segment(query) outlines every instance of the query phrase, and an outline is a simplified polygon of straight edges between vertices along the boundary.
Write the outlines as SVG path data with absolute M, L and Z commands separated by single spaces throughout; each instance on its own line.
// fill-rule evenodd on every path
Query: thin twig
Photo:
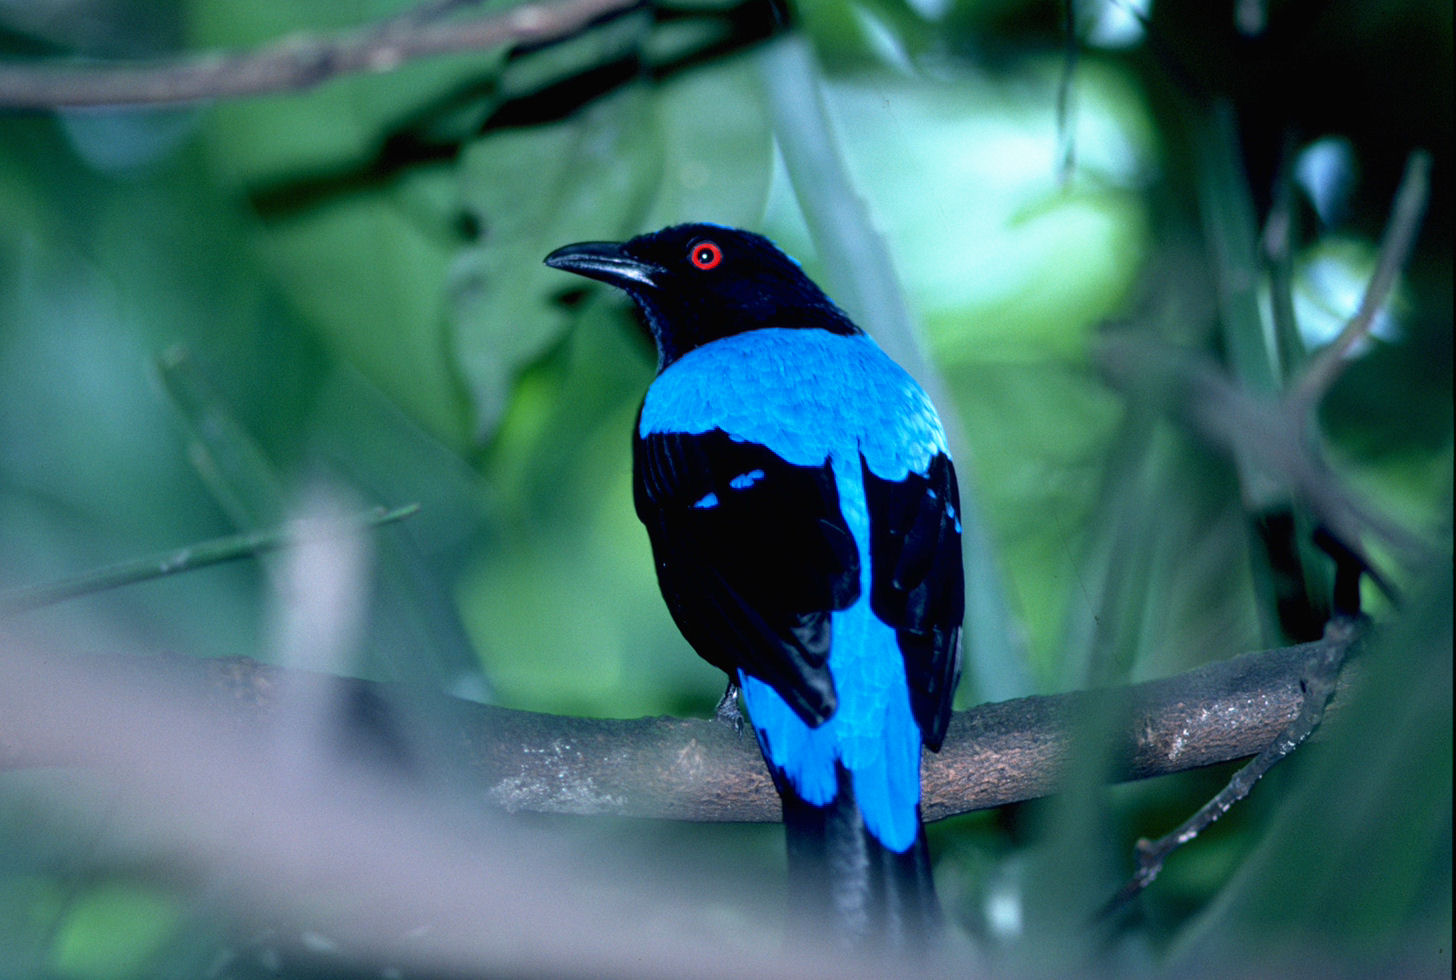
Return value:
M 1312 734 L 1322 721 L 1357 632 L 1358 620 L 1340 619 L 1329 623 L 1324 641 L 1314 645 L 1301 679 L 1304 697 L 1299 713 L 1274 741 L 1237 772 L 1221 791 L 1174 831 L 1156 840 L 1140 839 L 1136 845 L 1137 868 L 1133 875 L 1100 910 L 1099 917 L 1108 917 L 1120 911 L 1157 878 L 1169 856 L 1177 849 L 1195 838 L 1251 792 L 1255 784 L 1275 765 L 1288 756 Z
M 1334 341 L 1311 362 L 1291 394 L 1291 404 L 1300 413 L 1306 412 L 1318 403 L 1343 371 L 1348 351 L 1370 331 L 1376 314 L 1384 302 L 1409 256 L 1421 224 L 1428 198 L 1431 155 L 1423 150 L 1417 150 L 1409 156 L 1382 240 L 1376 269 L 1368 283 L 1357 310 Z
M 1109 335 L 1098 345 L 1097 362 L 1109 384 L 1128 393 L 1151 398 L 1156 406 L 1177 416 L 1201 436 L 1230 453 L 1238 453 L 1291 488 L 1304 505 L 1341 540 L 1353 547 L 1368 533 L 1380 537 L 1404 562 L 1414 565 L 1431 559 L 1432 549 L 1427 541 L 1383 514 L 1360 497 L 1329 467 L 1311 435 L 1309 414 L 1295 415 L 1288 402 L 1255 396 L 1235 384 L 1219 367 L 1202 357 L 1143 336 Z
M 163 553 L 126 561 L 57 582 L 25 587 L 0 594 L 0 617 L 26 612 L 73 598 L 169 575 L 252 556 L 289 546 L 303 538 L 351 533 L 401 520 L 418 512 L 420 504 L 410 504 L 391 509 L 380 507 L 341 520 L 296 522 L 277 528 L 222 537 Z
M 441 19 L 456 4 L 427 0 L 417 12 L 334 35 L 299 34 L 279 39 L 249 51 L 213 52 L 139 63 L 0 63 L 0 106 L 31 109 L 179 104 L 308 89 L 347 73 L 391 71 L 405 62 L 431 56 L 479 51 L 505 44 L 539 43 L 572 34 L 595 19 L 638 4 L 642 0 L 564 0 L 552 3 L 531 3 L 473 18 Z

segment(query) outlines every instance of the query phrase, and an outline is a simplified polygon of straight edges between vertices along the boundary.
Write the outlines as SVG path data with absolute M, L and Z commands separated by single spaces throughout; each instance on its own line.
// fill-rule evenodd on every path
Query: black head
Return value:
M 640 307 L 657 343 L 662 369 L 697 346 L 728 336 L 765 327 L 820 328 L 845 335 L 860 331 L 804 273 L 800 267 L 765 237 L 742 230 L 707 224 L 685 224 L 642 235 L 622 243 L 592 242 L 564 246 L 545 258 L 547 265 L 615 285 L 628 293 Z

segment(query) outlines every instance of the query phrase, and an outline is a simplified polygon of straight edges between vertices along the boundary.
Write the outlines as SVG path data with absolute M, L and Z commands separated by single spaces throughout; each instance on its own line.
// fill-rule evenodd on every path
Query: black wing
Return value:
M 962 566 L 958 487 L 953 465 L 945 454 L 935 455 L 925 476 L 911 473 L 902 481 L 883 480 L 863 466 L 865 491 L 870 517 L 870 551 L 872 567 L 871 607 L 877 616 L 895 629 L 904 660 L 912 707 L 926 746 L 938 751 L 943 739 L 961 669 L 960 633 L 964 612 L 964 575 Z
M 858 598 L 860 573 L 857 547 L 840 511 L 837 488 L 828 461 L 820 466 L 791 466 L 766 446 L 736 441 L 717 429 L 702 434 L 656 433 L 634 439 L 634 496 L 637 513 L 649 532 L 661 590 L 678 627 L 701 657 L 737 678 L 738 668 L 770 684 L 809 726 L 817 726 L 833 714 L 837 701 L 827 663 L 830 646 L 830 611 L 846 608 Z

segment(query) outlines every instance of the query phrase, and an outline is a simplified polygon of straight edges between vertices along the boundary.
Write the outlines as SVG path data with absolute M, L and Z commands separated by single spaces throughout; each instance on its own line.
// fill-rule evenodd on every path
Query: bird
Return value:
M 711 222 L 675 225 L 619 242 L 580 242 L 550 252 L 546 265 L 620 288 L 634 301 L 657 347 L 658 368 L 639 408 L 632 445 L 634 507 L 649 536 L 661 593 L 678 628 L 697 654 L 729 677 L 720 712 L 733 717 L 740 697 L 782 803 L 787 842 L 789 903 L 810 929 L 829 923 L 830 934 L 854 946 L 907 947 L 944 930 L 920 811 L 922 748 L 941 749 L 960 672 L 964 591 L 958 485 L 943 425 L 926 392 L 766 236 Z

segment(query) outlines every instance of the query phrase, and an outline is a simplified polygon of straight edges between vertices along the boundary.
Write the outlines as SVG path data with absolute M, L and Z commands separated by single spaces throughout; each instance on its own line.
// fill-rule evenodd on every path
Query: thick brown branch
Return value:
M 215 52 L 144 63 L 104 63 L 84 64 L 18 63 L 0 64 L 0 105 L 22 109 L 174 104 L 307 89 L 347 73 L 391 71 L 405 62 L 431 56 L 487 50 L 504 44 L 539 43 L 568 36 L 599 17 L 632 6 L 641 0 L 561 0 L 557 2 L 530 3 L 488 15 L 448 20 L 431 15 L 435 5 L 427 3 L 424 16 L 399 18 L 339 35 L 296 35 L 244 52 Z
M 779 805 L 750 733 L 739 734 L 722 721 L 676 719 L 598 720 L 515 711 L 363 681 L 327 678 L 334 694 L 429 727 L 431 744 L 443 746 L 464 789 L 508 810 L 579 814 L 606 814 L 704 821 L 777 821 Z M 1118 689 L 1019 699 L 956 713 L 941 753 L 927 756 L 923 768 L 925 817 L 932 820 L 1050 794 L 1057 788 L 1081 720 L 1097 698 L 1119 703 L 1115 778 L 1139 779 L 1252 756 L 1266 747 L 1301 708 L 1301 671 L 1321 643 L 1254 653 L 1211 664 L 1171 678 Z M 107 675 L 106 688 L 129 725 L 146 726 L 155 715 L 149 702 L 162 691 L 203 706 L 213 727 L 232 730 L 242 739 L 268 739 L 283 703 L 281 692 L 302 675 L 243 659 L 220 661 L 159 657 L 85 660 L 87 676 Z M 0 740 L 0 769 L 47 764 L 96 764 L 103 749 L 57 732 L 69 712 L 64 691 L 46 680 L 44 664 L 0 656 L 0 710 Z
M 1249 763 L 1242 767 L 1220 792 L 1175 830 L 1156 840 L 1140 839 L 1137 845 L 1137 869 L 1132 877 L 1104 907 L 1102 915 L 1111 915 L 1121 909 L 1156 879 L 1168 857 L 1177 849 L 1190 842 L 1246 797 L 1269 770 L 1291 754 L 1317 729 L 1334 694 L 1351 644 L 1343 641 L 1352 638 L 1360 623 L 1355 618 L 1331 621 L 1326 630 L 1326 643 L 1312 644 L 1311 655 L 1306 662 L 1302 682 L 1302 707 L 1294 720 Z

